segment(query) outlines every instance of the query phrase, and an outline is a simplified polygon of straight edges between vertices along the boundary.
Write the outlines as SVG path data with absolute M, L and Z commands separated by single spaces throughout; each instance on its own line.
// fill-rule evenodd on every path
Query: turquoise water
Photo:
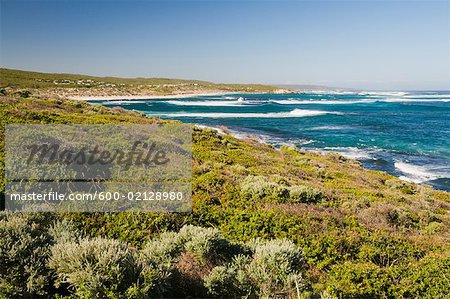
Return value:
M 276 146 L 283 144 L 293 144 L 301 148 L 340 152 L 345 156 L 359 160 L 368 168 L 385 171 L 409 181 L 428 183 L 438 188 L 450 191 L 450 92 L 315 92 L 300 94 L 241 94 L 217 96 L 207 96 L 178 99 L 90 101 L 108 106 L 120 106 L 126 109 L 137 110 L 153 116 L 168 118 L 214 127 L 225 126 L 234 134 L 240 136 L 251 135 Z

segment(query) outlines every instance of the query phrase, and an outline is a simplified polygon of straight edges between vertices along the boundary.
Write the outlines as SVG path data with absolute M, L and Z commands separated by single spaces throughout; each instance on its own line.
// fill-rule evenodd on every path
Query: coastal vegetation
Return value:
M 430 187 L 406 182 L 385 173 L 364 169 L 358 162 L 333 153 L 314 153 L 287 146 L 278 149 L 251 139 L 241 140 L 211 129 L 195 128 L 193 136 L 193 211 L 189 213 L 8 213 L 0 212 L 0 297 L 112 298 L 196 297 L 297 298 L 449 298 L 450 291 L 450 194 Z M 47 96 L 37 90 L 49 88 L 39 84 L 31 88 L 34 77 L 4 81 L 2 69 L 0 105 L 0 184 L 1 196 L 5 196 L 4 158 L 5 126 L 12 123 L 63 124 L 152 123 L 169 121 L 147 117 L 140 113 Z M 76 79 L 63 75 L 58 80 Z
M 4 94 L 9 89 L 17 93 L 28 93 L 32 92 L 36 95 L 63 98 L 71 97 L 96 96 L 129 96 L 133 95 L 138 96 L 182 94 L 209 93 L 248 92 L 291 92 L 290 89 L 258 84 L 221 84 L 197 80 L 190 80 L 159 78 L 132 78 L 100 77 L 70 74 L 55 74 L 24 71 L 0 68 L 1 85 Z

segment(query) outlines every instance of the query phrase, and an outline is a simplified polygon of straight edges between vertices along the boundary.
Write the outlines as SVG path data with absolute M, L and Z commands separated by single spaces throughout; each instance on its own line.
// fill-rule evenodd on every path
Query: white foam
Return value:
M 195 127 L 207 129 L 211 129 L 216 131 L 220 134 L 224 135 L 227 133 L 221 129 L 216 127 L 203 125 L 199 124 L 195 124 Z
M 377 100 L 324 100 L 326 99 L 320 100 L 301 100 L 289 99 L 287 100 L 273 100 L 272 102 L 283 105 L 294 105 L 301 104 L 299 105 L 306 104 L 323 104 L 328 105 L 345 104 L 366 103 L 372 103 L 376 101 Z
M 450 98 L 436 99 L 400 98 L 387 98 L 383 99 L 378 99 L 350 100 L 297 100 L 293 99 L 281 100 L 271 100 L 270 102 L 282 105 L 302 105 L 315 104 L 324 105 L 346 105 L 366 103 L 384 102 L 388 103 L 403 102 L 407 103 L 410 102 L 450 102 Z M 202 101 L 185 101 L 175 100 L 163 101 L 166 103 L 179 106 L 214 106 L 216 107 L 221 106 L 236 107 L 243 106 L 247 104 L 263 104 L 265 101 L 246 101 L 242 98 L 233 101 L 229 100 L 225 101 L 216 100 Z M 110 101 L 105 104 L 121 104 L 146 103 L 143 101 Z
M 352 159 L 357 159 L 372 160 L 376 159 L 372 157 L 367 150 L 360 149 L 355 147 L 327 147 L 326 150 L 332 150 L 330 151 L 336 152 L 347 158 Z
M 344 95 L 352 95 L 357 93 L 353 91 L 335 90 L 306 90 L 308 89 L 304 90 L 304 91 L 310 94 L 327 94 Z
M 303 105 L 307 104 L 334 105 L 345 105 L 367 103 L 372 103 L 381 102 L 392 103 L 399 102 L 403 103 L 414 102 L 450 102 L 450 98 L 424 98 L 420 97 L 414 98 L 410 97 L 406 98 L 381 98 L 373 99 L 351 100 L 300 100 L 291 99 L 285 100 L 272 100 L 273 103 L 284 105 Z
M 132 104 L 147 103 L 147 101 L 127 100 L 119 100 L 115 101 L 111 100 L 110 101 L 106 101 L 101 103 L 102 105 L 115 104 L 119 105 L 128 104 Z
M 404 96 L 405 98 L 418 99 L 450 99 L 450 94 L 432 94 L 434 95 L 428 94 L 419 94 L 415 95 L 410 95 Z
M 157 114 L 161 116 L 174 117 L 193 117 L 216 118 L 289 118 L 302 117 L 322 115 L 329 114 L 342 114 L 338 112 L 323 111 L 317 110 L 311 110 L 295 109 L 289 112 L 265 113 L 179 113 Z
M 186 101 L 170 100 L 164 102 L 172 105 L 185 106 L 242 106 L 243 102 L 238 100 L 234 101 L 229 101 L 231 100 L 225 101 L 218 101 L 214 100 L 208 101 Z
M 400 176 L 401 179 L 411 182 L 420 183 L 441 178 L 450 177 L 450 173 L 444 169 L 443 172 L 443 167 L 435 166 L 422 166 L 404 162 L 405 161 L 397 161 L 393 164 L 397 170 L 404 174 L 404 176 Z
M 413 102 L 450 102 L 450 97 L 449 99 L 443 98 L 439 98 L 434 99 L 428 98 L 429 99 L 415 98 L 388 98 L 384 99 L 380 99 L 376 101 L 379 102 L 384 102 L 391 103 L 400 102 L 404 103 Z
M 211 126 L 208 126 L 199 124 L 195 124 L 196 127 L 201 128 L 205 128 L 217 131 L 220 134 L 224 135 L 228 134 L 236 138 L 241 139 L 246 139 L 250 138 L 257 141 L 261 143 L 269 144 L 278 143 L 285 143 L 285 140 L 283 138 L 279 138 L 268 135 L 246 132 L 238 131 L 226 128 L 226 133 L 223 129 Z M 299 139 L 301 140 L 296 140 L 297 143 L 304 144 L 308 144 L 314 142 L 313 140 Z
M 361 91 L 363 92 L 359 92 L 358 95 L 362 95 L 377 96 L 404 96 L 408 94 L 407 92 L 389 91 Z
M 342 126 L 320 126 L 316 127 L 313 127 L 308 130 L 344 130 L 349 128 L 350 127 Z

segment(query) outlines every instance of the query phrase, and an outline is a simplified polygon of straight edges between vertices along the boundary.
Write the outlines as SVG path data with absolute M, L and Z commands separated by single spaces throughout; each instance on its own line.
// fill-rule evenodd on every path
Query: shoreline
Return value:
M 192 93 L 173 94 L 167 95 L 154 95 L 156 94 L 148 95 L 135 95 L 113 96 L 72 96 L 67 99 L 80 101 L 99 100 L 107 101 L 122 100 L 142 100 L 149 99 L 147 100 L 156 99 L 166 99 L 187 98 L 201 96 L 218 96 L 238 94 L 245 94 L 248 92 L 221 92 Z
M 301 151 L 314 153 L 326 156 L 331 153 L 333 154 L 337 154 L 347 159 L 361 164 L 362 167 L 367 170 L 374 170 L 365 166 L 363 162 L 358 159 L 358 158 L 339 151 L 333 150 L 329 150 L 318 148 L 305 148 L 289 143 L 281 143 L 280 146 L 276 146 L 270 142 L 266 140 L 257 134 L 236 131 L 224 126 L 218 127 L 204 125 L 196 123 L 192 123 L 196 128 L 213 130 L 222 135 L 229 135 L 237 139 L 242 141 L 246 141 L 250 140 L 258 143 L 272 146 L 278 150 L 283 146 L 294 147 Z M 419 180 L 406 174 L 399 175 L 391 173 L 385 170 L 375 170 L 380 171 L 393 176 L 405 182 L 412 183 L 419 185 L 423 185 L 430 186 L 437 190 L 441 190 L 446 192 L 450 192 L 446 189 L 440 188 L 426 180 Z
M 91 96 L 93 97 L 84 96 L 70 97 L 75 100 L 93 101 L 97 100 L 108 102 L 106 101 L 123 100 L 149 100 L 156 99 L 178 99 L 205 96 L 219 96 L 243 94 L 250 94 L 247 92 L 234 92 L 212 91 L 210 92 L 186 93 L 163 95 L 139 95 L 117 96 Z M 273 145 L 269 142 L 257 134 L 253 134 L 248 132 L 239 132 L 226 127 L 216 127 L 195 123 L 192 124 L 199 128 L 205 128 L 213 130 L 221 134 L 228 134 L 240 140 L 245 140 L 247 139 L 255 141 L 259 143 Z M 418 184 L 431 185 L 440 190 L 446 190 L 445 188 L 434 186 L 433 183 L 428 183 L 428 180 L 418 179 L 414 176 L 407 175 L 404 171 L 400 170 L 395 173 L 389 172 L 386 170 L 376 169 L 394 176 L 404 181 L 412 182 Z M 335 150 L 314 149 L 308 148 L 301 148 L 301 150 L 323 154 L 331 153 L 330 152 L 338 154 L 348 159 L 364 163 L 352 154 L 349 154 Z M 413 169 L 416 165 L 406 166 Z M 262 91 L 257 94 L 267 94 Z M 282 142 L 290 147 L 291 144 Z M 365 165 L 364 166 L 365 169 L 371 169 Z M 421 168 L 418 165 L 417 168 Z M 396 173 L 400 172 L 404 174 Z

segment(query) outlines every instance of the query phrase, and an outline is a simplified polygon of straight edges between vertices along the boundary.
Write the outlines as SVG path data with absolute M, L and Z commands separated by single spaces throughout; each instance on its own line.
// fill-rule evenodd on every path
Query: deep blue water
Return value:
M 382 170 L 407 180 L 427 183 L 450 192 L 450 92 L 316 92 L 301 94 L 241 94 L 217 96 L 207 96 L 176 99 L 101 101 L 89 101 L 107 106 L 120 106 L 126 109 L 137 110 L 153 116 L 168 118 L 214 127 L 225 126 L 233 133 L 240 136 L 250 134 L 277 146 L 284 143 L 293 144 L 301 148 L 341 152 L 345 156 L 360 160 L 366 168 Z

